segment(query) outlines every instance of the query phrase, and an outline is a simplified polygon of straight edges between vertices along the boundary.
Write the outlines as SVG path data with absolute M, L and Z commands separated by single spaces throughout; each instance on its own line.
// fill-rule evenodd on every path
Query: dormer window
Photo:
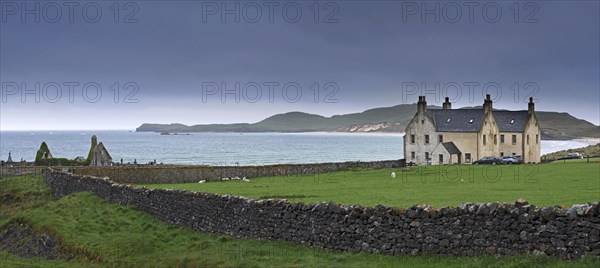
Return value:
M 470 118 L 468 122 L 471 124 L 473 123 L 474 119 L 475 118 Z
M 446 123 L 450 123 L 451 122 L 451 118 L 448 118 L 446 122 Z
M 514 124 L 515 120 L 513 119 L 511 119 L 510 124 Z

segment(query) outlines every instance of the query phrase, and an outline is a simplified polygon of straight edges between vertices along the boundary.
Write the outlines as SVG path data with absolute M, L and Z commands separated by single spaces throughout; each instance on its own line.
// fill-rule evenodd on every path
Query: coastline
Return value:
M 275 131 L 259 132 L 245 132 L 226 131 L 222 132 L 170 132 L 175 134 L 188 136 L 189 135 L 208 133 L 219 134 L 217 133 L 230 134 L 299 134 L 308 135 L 312 134 L 321 135 L 325 134 L 338 135 L 354 135 L 377 136 L 405 136 L 404 132 L 373 131 L 317 131 L 295 132 L 279 132 Z M 103 129 L 99 130 L 91 130 L 83 129 L 81 130 L 0 130 L 0 132 L 7 133 L 28 133 L 33 135 L 38 134 L 46 134 L 50 135 L 58 133 L 73 132 L 80 132 L 81 135 L 98 132 L 100 133 L 113 132 L 145 133 L 152 133 L 160 135 L 162 132 L 152 131 L 143 131 L 118 129 L 112 130 Z M 554 141 L 574 141 L 584 143 L 590 145 L 594 145 L 600 142 L 600 138 L 588 137 L 580 137 L 573 139 L 543 139 L 541 140 Z M 43 133 L 48 132 L 50 133 Z
M 600 138 L 584 137 L 580 138 L 574 139 L 571 141 L 576 141 L 589 144 L 590 145 L 594 145 L 600 143 Z
M 53 135 L 45 131 L 12 131 L 0 131 L 2 136 L 0 144 L 0 160 L 6 160 L 11 150 L 13 160 L 22 159 L 32 162 L 41 141 L 47 142 L 52 152 L 58 156 L 70 159 L 86 155 L 89 144 L 89 135 L 96 134 L 106 145 L 114 159 L 118 161 L 123 158 L 124 162 L 132 162 L 145 163 L 154 161 L 171 164 L 201 164 L 210 165 L 266 163 L 295 163 L 353 161 L 368 161 L 396 159 L 403 158 L 403 143 L 402 138 L 405 134 L 401 132 L 222 132 L 199 132 L 188 135 L 175 135 L 163 136 L 156 132 L 102 131 L 79 130 L 81 131 L 53 131 Z M 567 140 L 542 140 L 541 154 L 545 154 L 568 149 L 585 147 L 600 141 L 600 139 L 586 138 Z

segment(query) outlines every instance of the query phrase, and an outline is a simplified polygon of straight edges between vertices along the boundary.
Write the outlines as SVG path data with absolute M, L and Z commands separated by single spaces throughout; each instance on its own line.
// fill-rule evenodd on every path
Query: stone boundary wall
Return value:
M 197 182 L 201 180 L 212 181 L 222 180 L 222 178 L 241 177 L 254 178 L 268 176 L 283 176 L 326 173 L 353 169 L 358 168 L 397 168 L 404 167 L 404 160 L 398 160 L 363 162 L 322 163 L 308 164 L 288 164 L 253 166 L 127 166 L 105 167 L 73 167 L 69 168 L 69 172 L 79 175 L 87 175 L 99 177 L 109 177 L 114 181 L 120 183 L 146 184 L 163 183 L 188 183 Z
M 42 174 L 42 171 L 48 167 L 39 166 L 27 165 L 25 166 L 18 165 L 14 166 L 0 166 L 0 176 L 15 176 L 34 175 L 38 175 Z
M 284 200 L 255 200 L 239 197 L 206 193 L 157 189 L 134 188 L 116 183 L 106 178 L 102 179 L 88 176 L 80 176 L 48 169 L 44 171 L 45 179 L 57 198 L 79 191 L 91 191 L 109 202 L 132 206 L 161 220 L 205 232 L 241 237 L 275 240 L 285 240 L 332 250 L 373 252 L 391 255 L 410 254 L 415 255 L 424 253 L 467 256 L 482 254 L 512 255 L 526 252 L 559 256 L 564 259 L 576 259 L 587 253 L 600 257 L 600 202 L 568 207 L 536 207 L 521 199 L 514 204 L 491 203 L 479 204 L 465 204 L 455 208 L 434 209 L 428 206 L 416 206 L 406 209 L 378 206 L 371 208 L 356 206 L 343 206 L 332 203 L 305 204 L 288 202 Z

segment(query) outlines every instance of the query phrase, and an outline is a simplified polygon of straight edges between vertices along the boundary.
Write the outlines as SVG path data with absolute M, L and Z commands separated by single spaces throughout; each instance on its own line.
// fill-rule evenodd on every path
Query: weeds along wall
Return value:
M 391 160 L 387 161 L 359 162 L 326 163 L 308 164 L 289 164 L 254 166 L 146 166 L 128 166 L 106 167 L 73 167 L 65 169 L 77 175 L 89 175 L 99 177 L 108 177 L 112 180 L 119 183 L 138 183 L 142 184 L 157 183 L 184 183 L 197 182 L 201 180 L 214 181 L 224 178 L 239 177 L 253 178 L 267 176 L 283 176 L 309 174 L 315 174 L 348 170 L 356 168 L 395 168 L 404 167 L 404 160 Z
M 285 240 L 332 250 L 373 252 L 392 255 L 429 253 L 433 254 L 469 256 L 479 254 L 512 255 L 525 252 L 558 256 L 564 259 L 580 258 L 585 253 L 600 257 L 600 202 L 563 208 L 558 206 L 539 208 L 520 200 L 513 204 L 492 203 L 478 204 L 465 204 L 455 208 L 433 209 L 427 206 L 416 206 L 406 209 L 402 209 L 380 206 L 369 208 L 358 206 L 343 206 L 332 203 L 320 203 L 314 204 L 292 203 L 282 200 L 255 200 L 226 195 L 159 189 L 134 188 L 105 179 L 68 173 L 46 169 L 44 173 L 45 179 L 57 198 L 79 191 L 91 191 L 109 202 L 132 206 L 161 220 L 205 232 L 241 237 L 275 240 Z

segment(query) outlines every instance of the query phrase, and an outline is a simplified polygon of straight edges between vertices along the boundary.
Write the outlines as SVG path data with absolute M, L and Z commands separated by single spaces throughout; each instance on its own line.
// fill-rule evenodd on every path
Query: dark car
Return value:
M 559 158 L 556 160 L 573 159 L 581 159 L 585 157 L 581 154 L 576 152 L 574 153 L 570 153 L 568 154 L 564 157 Z
M 473 164 L 477 165 L 478 164 L 490 164 L 494 165 L 497 164 L 501 164 L 503 163 L 502 159 L 494 157 L 491 157 L 487 156 L 489 157 L 484 157 L 480 159 L 473 162 Z

